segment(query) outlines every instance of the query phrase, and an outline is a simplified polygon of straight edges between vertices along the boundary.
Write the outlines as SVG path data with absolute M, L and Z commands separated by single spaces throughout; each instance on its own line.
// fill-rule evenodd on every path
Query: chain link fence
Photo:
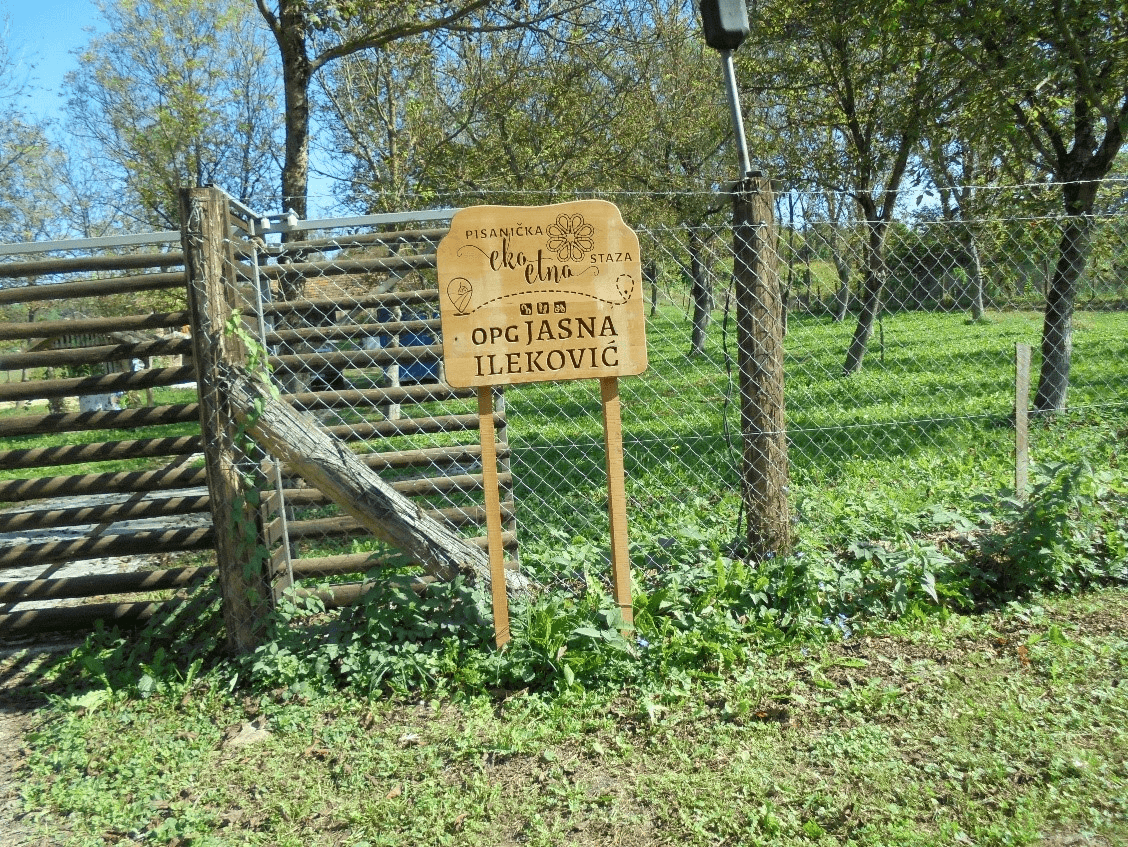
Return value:
M 232 240 L 228 279 L 234 281 L 248 368 L 265 374 L 283 398 L 345 444 L 384 479 L 426 513 L 464 531 L 481 548 L 486 545 L 478 403 L 475 390 L 451 388 L 444 380 L 437 288 L 434 281 L 435 250 L 450 213 L 423 213 L 345 221 L 294 222 L 285 224 L 285 241 L 250 216 L 246 233 Z M 414 573 L 410 561 L 378 539 L 285 464 L 263 456 L 255 486 L 261 492 L 262 516 L 276 594 L 297 579 L 322 580 L 381 571 Z M 492 419 L 499 445 L 505 547 L 511 558 L 517 554 L 504 399 L 498 392 Z M 347 591 L 336 590 L 336 602 L 352 599 Z
M 982 491 L 1013 484 L 1016 343 L 1033 347 L 1036 380 L 1046 294 L 1059 260 L 1065 218 L 1053 212 L 1054 194 L 1029 188 L 964 194 L 981 212 L 966 218 L 946 217 L 932 199 L 888 226 L 881 256 L 869 252 L 873 229 L 849 217 L 845 197 L 795 193 L 776 196 L 777 247 L 786 314 L 785 366 L 792 505 L 801 520 L 814 492 L 832 488 L 848 473 L 872 474 L 872 499 L 884 490 L 918 486 L 921 503 L 962 485 L 954 469 L 977 463 Z M 434 254 L 451 211 L 416 216 L 302 222 L 281 240 L 253 232 L 232 245 L 250 329 L 270 355 L 274 381 L 288 398 L 346 441 L 398 489 L 475 537 L 485 536 L 474 394 L 444 384 Z M 709 196 L 613 197 L 640 238 L 647 298 L 649 371 L 620 383 L 632 542 L 658 547 L 702 514 L 737 525 L 740 513 L 739 445 L 731 216 L 725 197 Z M 499 437 L 508 551 L 542 581 L 569 592 L 607 574 L 592 566 L 607 545 L 606 484 L 598 383 L 589 381 L 521 385 L 497 393 L 495 424 Z M 1128 416 L 1128 222 L 1115 211 L 1088 219 L 1089 259 L 1077 284 L 1067 411 L 1076 425 Z M 304 561 L 294 574 L 318 577 L 405 565 L 322 497 L 283 472 L 272 485 L 286 504 L 276 563 Z M 868 281 L 877 273 L 882 281 L 882 302 L 859 369 L 843 375 Z M 497 203 L 543 204 L 571 198 L 453 197 L 451 206 Z M 1034 433 L 1034 458 L 1053 459 L 1054 439 Z

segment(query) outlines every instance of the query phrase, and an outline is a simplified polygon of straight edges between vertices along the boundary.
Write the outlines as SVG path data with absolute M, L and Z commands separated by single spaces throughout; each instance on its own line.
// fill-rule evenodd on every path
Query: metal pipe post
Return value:
M 736 141 L 740 163 L 739 181 L 743 181 L 751 171 L 751 168 L 734 66 L 732 50 L 721 50 L 720 53 L 727 94 L 732 115 Z

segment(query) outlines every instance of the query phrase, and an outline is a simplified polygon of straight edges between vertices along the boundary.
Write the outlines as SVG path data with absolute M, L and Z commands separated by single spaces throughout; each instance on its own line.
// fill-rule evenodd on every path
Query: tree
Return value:
M 984 214 L 990 210 L 992 193 L 984 190 L 988 182 L 993 182 L 1002 166 L 1005 154 L 987 129 L 974 119 L 974 111 L 959 107 L 949 115 L 939 116 L 924 135 L 920 163 L 923 177 L 929 179 L 936 189 L 941 217 L 954 234 L 960 246 L 959 264 L 966 276 L 973 320 L 981 320 L 984 314 L 984 278 L 979 241 L 979 231 Z
M 285 100 L 285 155 L 282 170 L 283 205 L 305 218 L 307 211 L 312 80 L 319 70 L 336 61 L 365 51 L 382 49 L 402 40 L 439 32 L 482 33 L 512 31 L 554 20 L 586 7 L 591 0 L 536 0 L 513 2 L 494 0 L 429 0 L 411 5 L 383 0 L 256 0 L 257 8 L 273 34 L 279 52 Z
M 1090 248 L 1091 218 L 1102 181 L 1111 172 L 1128 130 L 1128 10 L 1120 0 L 991 0 L 955 3 L 939 22 L 979 80 L 976 114 L 1005 136 L 1020 136 L 1031 161 L 1059 185 L 1065 216 L 1056 265 L 1046 296 L 1041 346 L 1042 364 L 1034 405 L 1040 412 L 1064 410 L 1072 358 L 1073 314 L 1078 282 L 1084 272 Z
M 623 211 L 653 228 L 682 229 L 685 244 L 668 244 L 669 251 L 688 250 L 693 308 L 692 354 L 702 353 L 715 299 L 707 252 L 713 229 L 707 221 L 728 207 L 725 198 L 701 195 L 701 187 L 715 187 L 733 176 L 735 157 L 725 146 L 732 132 L 712 55 L 705 55 L 692 5 L 681 0 L 640 0 L 609 11 L 602 27 L 577 38 L 574 23 L 555 18 L 537 27 L 453 37 L 448 33 L 434 33 L 338 62 L 322 88 L 336 120 L 331 125 L 337 148 L 349 161 L 347 199 L 367 211 L 383 210 L 406 196 L 433 197 L 458 188 L 461 202 L 474 193 L 491 202 L 527 202 L 528 192 L 627 191 Z
M 703 189 L 717 189 L 737 177 L 737 156 L 731 145 L 734 132 L 722 88 L 716 54 L 703 43 L 694 10 L 678 0 L 654 0 L 626 18 L 620 72 L 625 81 L 640 80 L 641 84 L 624 86 L 616 100 L 623 103 L 623 117 L 613 140 L 617 149 L 626 151 L 616 185 L 645 198 L 647 207 L 642 221 L 683 231 L 688 259 L 692 325 L 689 356 L 703 355 L 716 298 L 709 258 L 717 227 L 711 221 L 730 209 L 730 200 L 723 192 L 704 194 Z
M 23 63 L 8 39 L 6 25 L 0 27 L 0 241 L 16 242 L 42 238 L 55 228 L 57 215 L 53 174 L 62 158 L 59 150 L 48 138 L 46 126 L 30 117 L 24 107 L 24 102 L 32 91 L 26 75 L 31 69 Z
M 0 115 L 0 241 L 15 242 L 43 239 L 56 232 L 59 226 L 59 207 L 55 175 L 63 159 L 61 151 L 50 141 L 43 126 L 31 121 L 26 116 L 9 113 Z
M 361 194 L 367 210 L 383 207 L 395 193 L 440 194 L 453 189 L 487 195 L 493 200 L 533 190 L 544 192 L 594 187 L 600 178 L 594 171 L 608 164 L 607 125 L 621 109 L 614 101 L 608 74 L 608 47 L 587 39 L 568 50 L 556 48 L 567 35 L 561 22 L 550 22 L 540 27 L 451 37 L 446 33 L 434 33 L 340 61 L 330 74 L 325 94 L 338 121 L 333 130 L 340 151 L 350 159 L 351 192 Z
M 335 161 L 344 163 L 340 170 L 345 176 L 339 196 L 347 205 L 366 214 L 403 210 L 423 196 L 434 149 L 446 141 L 450 131 L 429 107 L 436 82 L 436 56 L 431 44 L 421 39 L 415 42 L 401 41 L 369 56 L 349 56 L 336 63 L 329 74 L 320 77 L 322 93 L 331 119 L 326 122 Z
M 850 0 L 823 2 L 801 0 L 774 4 L 758 11 L 755 54 L 762 57 L 757 73 L 785 81 L 788 96 L 784 107 L 795 116 L 792 124 L 800 133 L 830 134 L 823 155 L 833 163 L 833 169 L 821 168 L 820 178 L 832 181 L 821 187 L 847 191 L 853 198 L 866 225 L 864 280 L 859 320 L 844 361 L 843 374 L 850 375 L 861 367 L 876 320 L 881 311 L 886 274 L 884 254 L 886 236 L 911 159 L 917 151 L 925 126 L 943 105 L 954 81 L 947 77 L 946 48 L 935 36 L 902 20 L 903 4 L 889 2 L 873 4 Z
M 70 93 L 67 109 L 74 132 L 93 146 L 131 205 L 130 213 L 149 226 L 177 226 L 179 210 L 176 191 L 183 186 L 216 184 L 243 201 L 275 192 L 270 189 L 278 117 L 271 105 L 277 90 L 273 77 L 261 69 L 268 65 L 268 41 L 255 16 L 237 0 L 116 0 L 102 8 L 108 33 L 94 38 L 79 58 L 79 68 L 66 78 Z

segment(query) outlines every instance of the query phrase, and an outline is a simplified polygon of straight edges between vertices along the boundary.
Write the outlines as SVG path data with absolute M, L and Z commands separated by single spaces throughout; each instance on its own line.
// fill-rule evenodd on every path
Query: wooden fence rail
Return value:
M 387 491 L 416 503 L 411 514 L 459 548 L 471 572 L 484 561 L 485 524 L 474 390 L 451 388 L 439 379 L 401 385 L 385 376 L 399 368 L 442 360 L 437 291 L 426 283 L 444 228 L 397 229 L 326 236 L 278 245 L 244 238 L 229 215 L 224 195 L 212 188 L 185 193 L 186 227 L 180 251 L 114 254 L 98 246 L 60 258 L 0 262 L 0 278 L 16 282 L 0 290 L 0 333 L 0 369 L 25 376 L 0 385 L 0 483 L 0 536 L 0 633 L 88 628 L 97 619 L 126 627 L 178 612 L 174 594 L 212 579 L 223 592 L 228 635 L 235 629 L 227 609 L 236 593 L 223 574 L 246 563 L 223 556 L 248 552 L 228 539 L 234 500 L 228 492 L 217 500 L 214 484 L 232 469 L 261 486 L 262 507 L 245 512 L 267 557 L 259 580 L 268 600 L 296 579 L 345 580 L 324 595 L 332 603 L 352 602 L 366 593 L 355 575 L 403 565 L 402 555 L 383 547 L 358 552 L 355 545 L 374 531 L 364 518 L 334 510 L 333 497 L 299 478 L 297 465 L 260 453 L 221 455 L 234 433 L 233 417 L 215 416 L 224 395 L 208 363 L 215 350 L 239 347 L 225 332 L 232 308 L 244 315 L 247 330 L 273 351 L 269 361 L 277 374 L 343 374 L 336 391 L 294 382 L 281 401 L 320 418 L 322 437 L 355 446 L 357 473 L 387 475 Z M 507 555 L 516 562 L 515 516 L 503 404 L 492 418 L 498 434 Z M 124 294 L 137 304 L 181 298 L 184 308 L 102 316 L 97 305 L 109 297 L 118 309 Z M 74 411 L 75 400 L 124 393 L 132 399 L 129 407 Z M 252 645 L 265 608 L 256 607 L 248 631 L 231 642 L 242 650 Z M 433 339 L 432 343 L 395 343 L 399 337 Z M 436 443 L 411 444 L 411 438 L 442 439 Z

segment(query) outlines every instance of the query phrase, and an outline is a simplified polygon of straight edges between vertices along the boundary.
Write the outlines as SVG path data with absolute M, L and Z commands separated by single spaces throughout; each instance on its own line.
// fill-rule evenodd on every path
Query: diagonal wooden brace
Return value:
M 376 536 L 418 561 L 430 575 L 447 582 L 462 574 L 488 590 L 491 586 L 490 565 L 487 554 L 435 519 L 425 514 L 416 504 L 393 489 L 355 455 L 344 443 L 324 431 L 316 419 L 293 408 L 247 371 L 224 362 L 219 373 L 220 389 L 230 402 L 233 413 L 248 435 L 269 453 L 288 464 L 309 483 L 319 489 Z M 531 584 L 520 573 L 506 572 L 507 589 L 515 591 L 527 590 Z

